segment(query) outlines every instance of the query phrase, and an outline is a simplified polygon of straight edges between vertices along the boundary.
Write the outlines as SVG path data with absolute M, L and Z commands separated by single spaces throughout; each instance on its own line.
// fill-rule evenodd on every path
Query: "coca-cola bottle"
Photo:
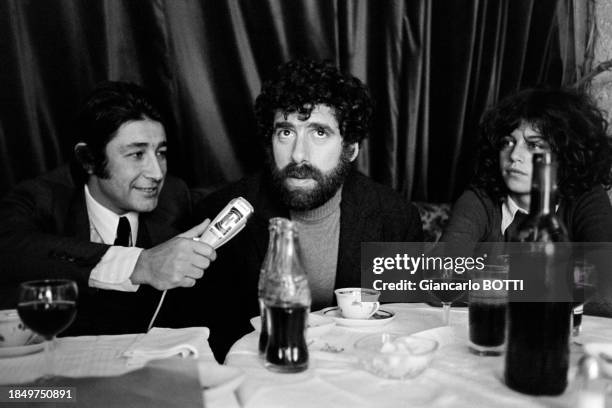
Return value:
M 260 296 L 260 301 L 264 309 L 267 338 L 264 355 L 264 365 L 270 370 L 280 372 L 297 372 L 305 370 L 308 366 L 309 357 L 305 337 L 305 333 L 311 302 L 311 295 L 305 271 L 301 260 L 296 227 L 294 223 L 287 219 L 273 219 L 275 233 L 268 249 L 267 259 L 264 263 L 267 269 L 264 274 Z
M 569 340 L 571 308 L 571 256 L 566 228 L 555 213 L 557 186 L 556 179 L 557 165 L 552 152 L 533 154 L 533 171 L 529 215 L 511 240 L 521 244 L 513 244 L 516 253 L 511 254 L 509 278 L 524 281 L 524 292 L 509 293 L 508 320 L 508 339 L 505 363 L 505 381 L 508 387 L 520 392 L 533 395 L 559 395 L 566 389 L 569 354 Z
M 267 322 L 264 304 L 264 288 L 268 275 L 274 271 L 272 267 L 272 260 L 276 251 L 275 244 L 276 246 L 278 230 L 277 225 L 284 219 L 277 217 L 269 220 L 269 240 L 266 254 L 260 270 L 260 274 L 258 284 L 258 295 L 260 311 L 261 323 L 260 335 L 259 339 L 258 348 L 260 358 L 264 358 L 268 339 Z

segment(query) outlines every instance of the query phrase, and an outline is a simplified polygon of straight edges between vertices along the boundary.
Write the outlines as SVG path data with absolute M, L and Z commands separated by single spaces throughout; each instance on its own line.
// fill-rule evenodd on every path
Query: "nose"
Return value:
M 144 170 L 144 175 L 148 178 L 152 179 L 159 182 L 164 178 L 165 172 L 165 167 L 166 167 L 164 159 L 159 157 L 155 153 L 149 155 Z
M 514 145 L 510 153 L 510 159 L 514 162 L 524 162 L 525 158 L 525 154 L 527 153 L 527 150 L 524 143 L 519 142 Z
M 298 164 L 308 160 L 309 156 L 309 148 L 307 138 L 302 134 L 298 134 L 295 139 L 294 143 L 291 157 L 294 162 Z

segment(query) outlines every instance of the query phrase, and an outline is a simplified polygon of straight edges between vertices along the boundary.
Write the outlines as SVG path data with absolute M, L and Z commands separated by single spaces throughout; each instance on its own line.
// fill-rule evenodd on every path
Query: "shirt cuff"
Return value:
M 132 283 L 130 279 L 137 261 L 143 248 L 131 247 L 111 246 L 91 272 L 89 279 L 89 286 L 101 289 L 122 291 L 127 292 L 134 292 L 138 290 L 139 286 Z

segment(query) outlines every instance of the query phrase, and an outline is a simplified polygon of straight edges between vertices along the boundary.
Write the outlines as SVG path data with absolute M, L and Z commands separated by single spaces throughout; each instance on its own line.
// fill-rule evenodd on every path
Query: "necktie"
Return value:
M 114 240 L 114 245 L 119 246 L 126 246 L 124 247 L 130 246 L 130 239 L 131 229 L 130 224 L 127 217 L 120 217 L 115 241 Z
M 515 215 L 513 220 L 504 233 L 504 237 L 506 242 L 510 241 L 516 234 L 519 228 L 523 222 L 528 216 L 528 214 L 525 214 L 519 211 L 516 211 Z

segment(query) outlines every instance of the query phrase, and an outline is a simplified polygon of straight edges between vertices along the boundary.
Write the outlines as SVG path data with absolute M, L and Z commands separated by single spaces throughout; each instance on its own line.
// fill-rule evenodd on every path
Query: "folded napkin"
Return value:
M 141 365 L 151 360 L 160 359 L 176 356 L 197 358 L 200 357 L 201 353 L 210 350 L 207 341 L 209 334 L 209 329 L 205 327 L 192 327 L 180 329 L 153 328 L 147 333 L 138 337 L 121 355 L 127 359 L 127 365 Z

